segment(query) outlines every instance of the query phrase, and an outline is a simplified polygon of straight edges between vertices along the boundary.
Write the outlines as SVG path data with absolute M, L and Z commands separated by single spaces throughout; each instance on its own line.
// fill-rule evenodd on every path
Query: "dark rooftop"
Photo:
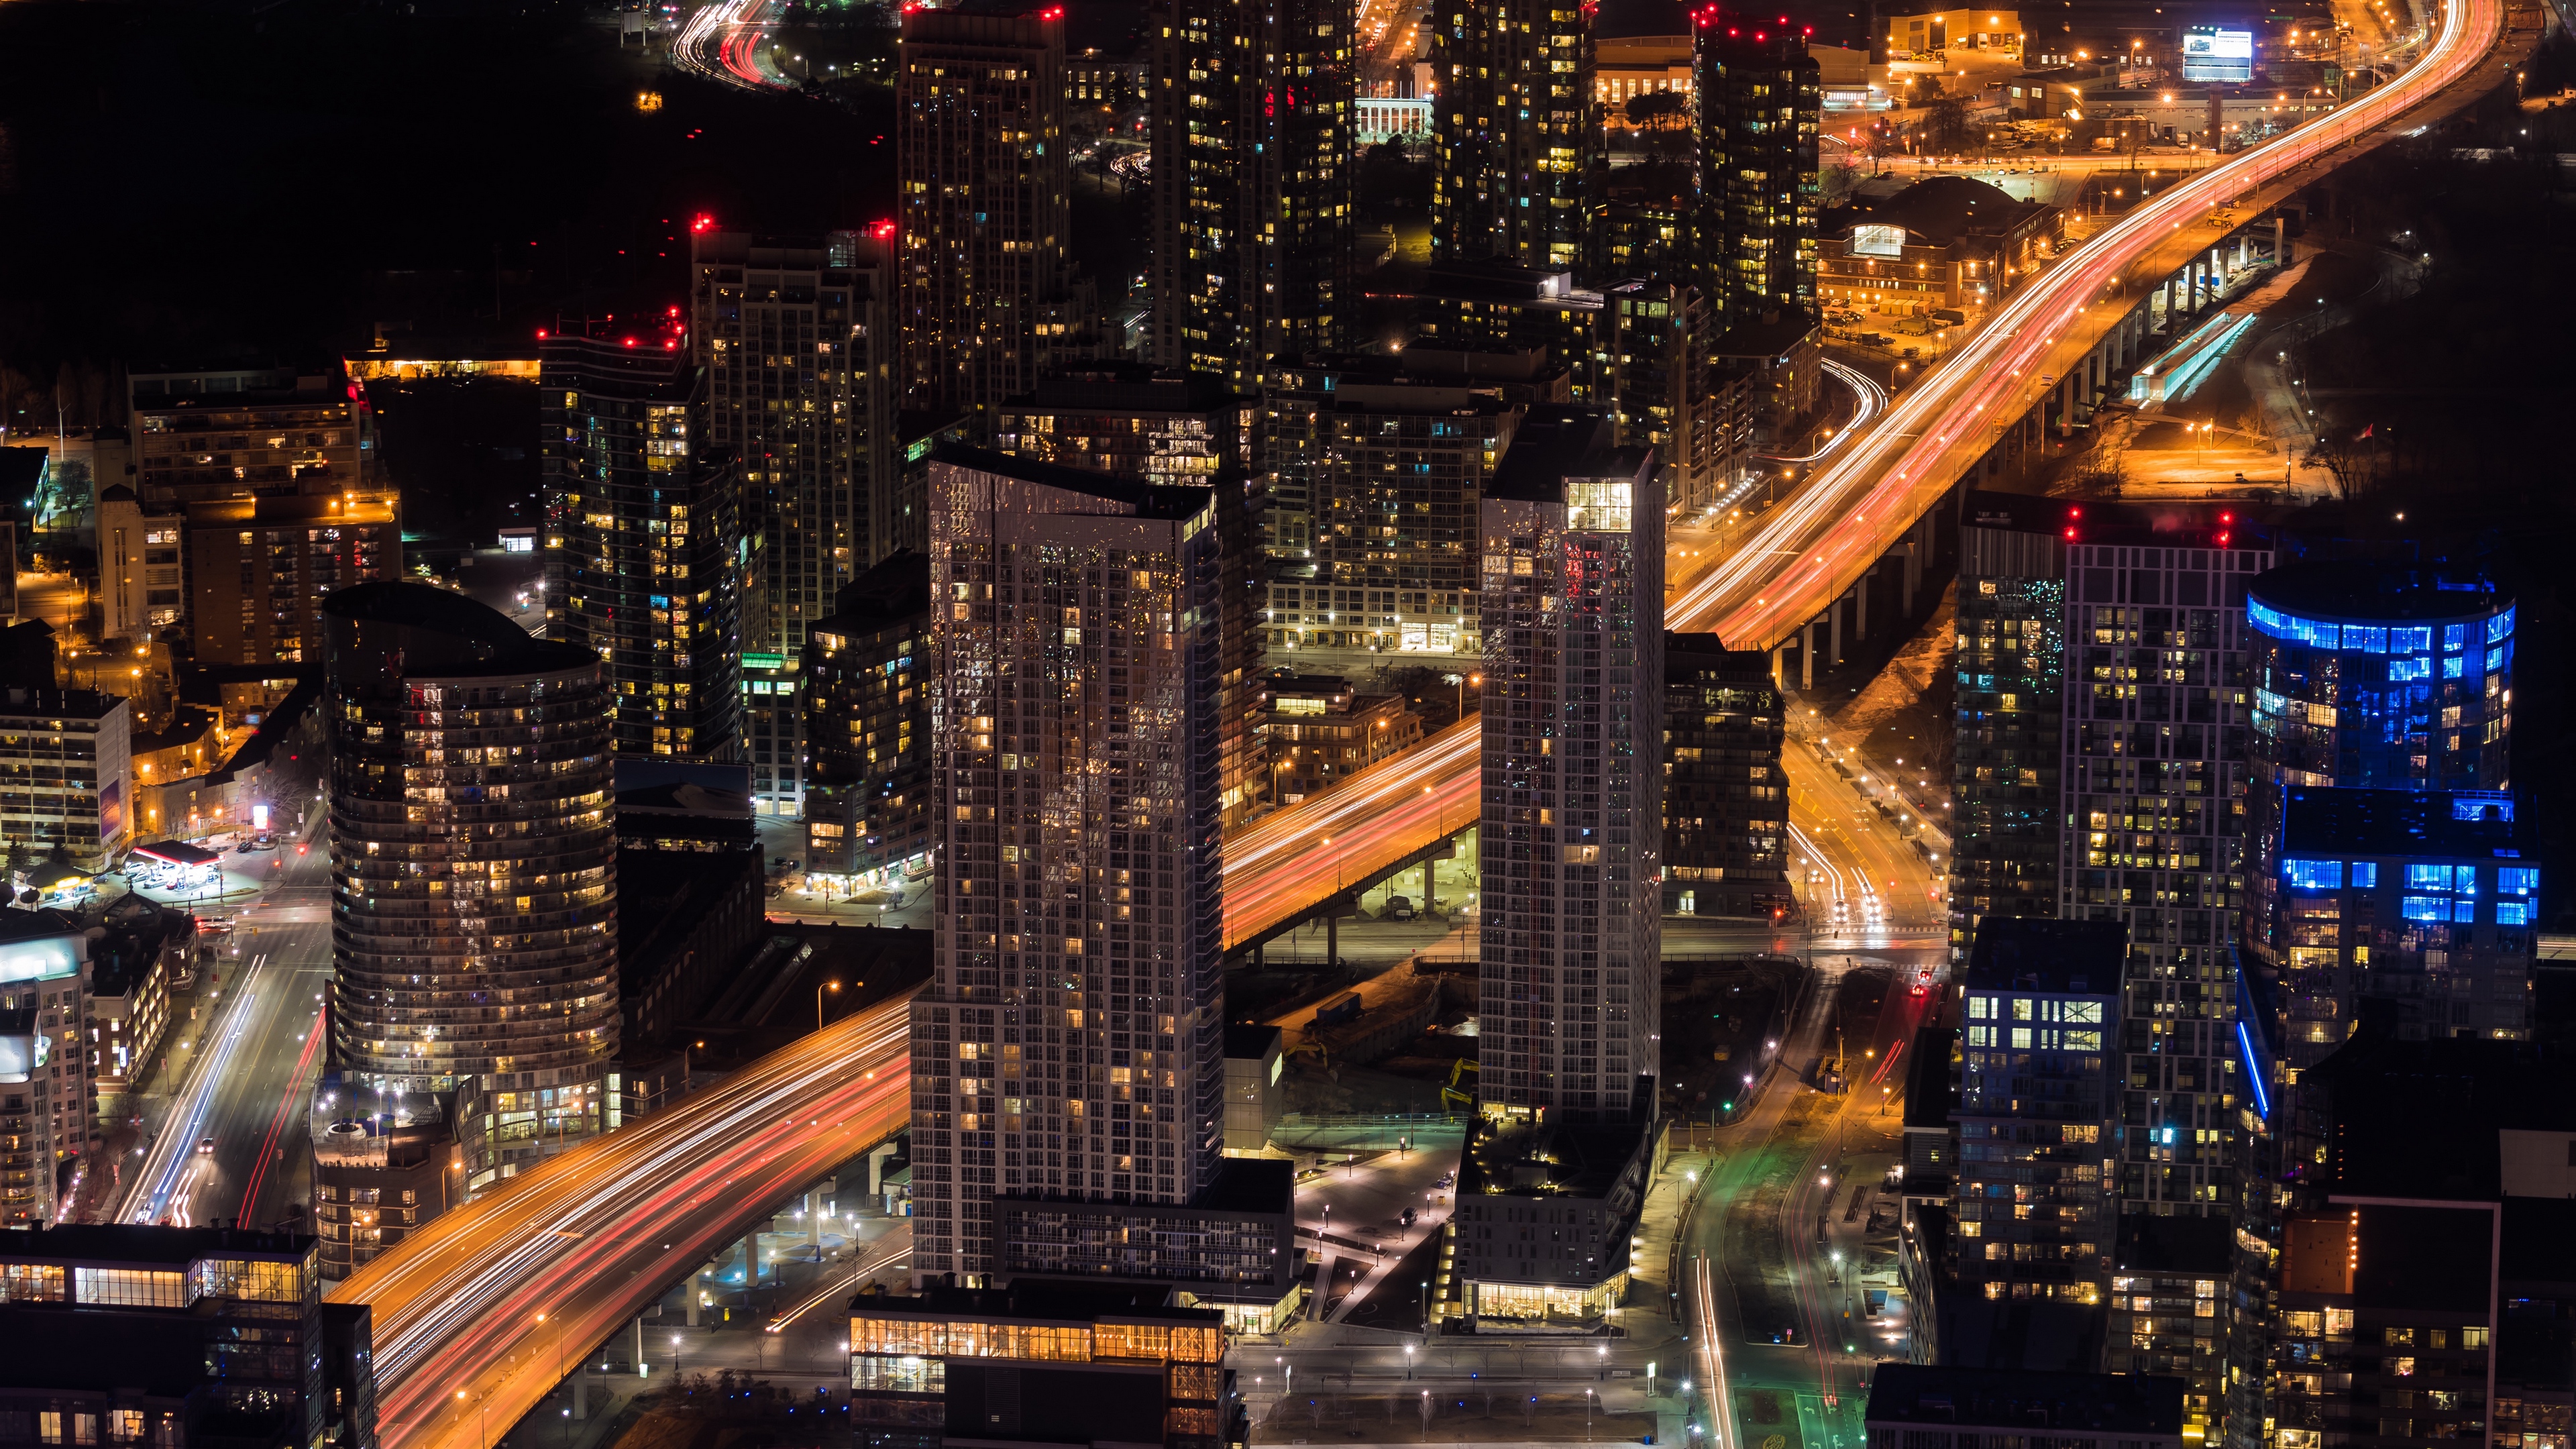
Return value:
M 1208 506 L 1214 493 L 1210 488 L 1154 484 L 1141 479 L 1050 464 L 956 443 L 939 443 L 931 454 L 932 463 L 1021 481 L 1128 505 L 1139 519 L 1186 520 Z
M 1772 317 L 1757 316 L 1731 327 L 1711 344 L 1711 355 L 1723 359 L 1771 359 L 1780 357 L 1819 334 L 1819 325 L 1814 319 L 1794 310 L 1784 310 Z
M 2063 498 L 1974 490 L 1968 498 L 1963 521 L 1969 527 L 2062 536 L 2068 528 L 2076 529 L 2076 543 L 2129 546 L 2258 549 L 2273 548 L 2276 542 L 2269 513 L 2252 511 L 2243 503 L 2179 503 L 2147 505 L 2085 501 L 2073 504 Z
M 1633 450 L 1615 449 L 1615 427 L 1608 412 L 1581 407 L 1554 405 L 1529 409 L 1486 487 L 1485 497 L 1527 502 L 1562 503 L 1565 479 L 1604 476 L 1605 465 Z M 1619 471 L 1634 473 L 1639 469 L 1632 466 Z
M 322 601 L 326 618 L 355 624 L 378 623 L 445 637 L 464 647 L 437 658 L 408 656 L 406 673 L 430 678 L 484 674 L 557 671 L 598 664 L 598 655 L 578 645 L 535 638 L 494 608 L 456 592 L 414 582 L 377 579 L 338 590 Z
M 2176 1438 L 2181 1434 L 2184 1380 L 2165 1376 L 1956 1368 L 1881 1361 L 1873 1373 L 1864 1417 L 1867 1424 L 1928 1424 L 2009 1428 L 2016 1432 L 2040 1428 Z
M 1843 238 L 1857 225 L 1903 226 L 1914 244 L 1948 246 L 1969 237 L 1999 235 L 2053 209 L 2046 204 L 2018 200 L 1991 183 L 1964 176 L 1936 176 L 1916 182 L 1891 196 L 1880 198 L 1865 197 L 1854 204 L 1829 209 L 1820 220 L 1820 234 Z
M 2248 593 L 2277 608 L 2310 617 L 2359 622 L 2478 619 L 2511 603 L 2489 580 L 2471 570 L 2367 560 L 2311 559 L 2281 565 L 2253 579 Z
M 1693 35 L 1694 29 L 1689 7 L 1680 0 L 1604 0 L 1597 8 L 1592 27 L 1595 41 L 1655 37 L 1687 37 Z
M 1204 413 L 1256 403 L 1258 399 L 1234 393 L 1220 375 L 1132 362 L 1089 364 L 1074 372 L 1038 382 L 1033 393 L 1010 399 L 1004 407 L 1015 412 Z
M 2235 1231 L 2229 1219 L 2219 1216 L 2204 1217 L 2139 1215 L 2124 1217 L 2120 1223 L 2114 1271 L 2120 1273 L 2190 1275 L 2223 1278 L 2232 1270 Z
M 1763 650 L 1729 650 L 1715 633 L 1666 631 L 1664 637 L 1665 677 L 1667 684 L 1687 684 L 1715 677 L 1718 681 L 1769 684 L 1771 676 L 1771 656 Z
M 2296 786 L 2285 791 L 2281 846 L 2289 853 L 2343 856 L 2435 856 L 2459 858 L 2521 857 L 2514 799 L 2503 794 Z
M 206 1257 L 257 1256 L 302 1259 L 319 1240 L 309 1234 L 208 1227 L 175 1227 L 134 1224 L 65 1225 L 0 1235 L 0 1260 L 184 1265 Z
M 891 553 L 838 592 L 832 617 L 810 624 L 809 631 L 857 633 L 897 620 L 926 615 L 929 607 L 930 561 L 926 553 L 907 548 Z
M 1989 915 L 1978 921 L 1965 985 L 1974 990 L 2024 990 L 2053 994 L 2109 996 L 2118 992 L 2126 949 L 2126 924 L 2118 922 L 2066 921 L 2035 917 Z
M 1511 1196 L 1559 1196 L 1607 1199 L 1645 1140 L 1649 1125 L 1641 1121 L 1576 1122 L 1561 1121 L 1492 1126 L 1480 1121 L 1473 1123 L 1463 1150 L 1457 1188 L 1459 1197 L 1480 1193 Z
M 1546 271 L 1497 257 L 1432 266 L 1420 286 L 1420 295 L 1433 298 L 1490 302 L 1560 311 L 1598 311 L 1602 305 L 1601 293 L 1575 287 L 1571 272 Z
M 1245 1023 L 1230 1023 L 1225 1027 L 1224 1056 L 1229 1059 L 1259 1060 L 1278 1049 L 1282 1038 L 1282 1031 L 1274 1026 Z

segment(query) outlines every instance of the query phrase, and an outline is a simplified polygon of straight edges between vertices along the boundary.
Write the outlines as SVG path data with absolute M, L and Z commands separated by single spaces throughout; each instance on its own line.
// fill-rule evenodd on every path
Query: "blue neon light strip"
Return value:
M 2241 1020 L 2235 1025 L 2247 1070 L 2247 1077 L 2257 1097 L 2258 1115 L 2268 1120 L 2270 1110 L 2267 1090 L 2264 1085 L 2261 1067 L 2255 1056 L 2248 1029 L 2245 1023 Z

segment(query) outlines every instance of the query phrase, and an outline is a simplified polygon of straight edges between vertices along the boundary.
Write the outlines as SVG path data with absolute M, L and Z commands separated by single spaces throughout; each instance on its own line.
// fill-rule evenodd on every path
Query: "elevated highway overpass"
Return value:
M 568 1369 L 787 1197 L 898 1129 L 907 1114 L 906 1003 L 899 999 L 853 1015 L 643 1122 L 579 1147 L 436 1221 L 335 1289 L 333 1299 L 374 1305 L 382 1439 L 387 1449 L 475 1449 L 534 1405 Z M 1775 648 L 1807 628 L 2002 441 L 2073 399 L 2073 378 L 2131 328 L 2145 285 L 2213 240 L 2205 220 L 2222 202 L 2276 195 L 2424 117 L 2426 104 L 2462 104 L 2508 72 L 2491 54 L 2506 32 L 2503 0 L 2449 0 L 2438 7 L 2436 36 L 2412 69 L 2356 103 L 2201 174 L 2107 228 L 2034 281 L 1719 564 L 1680 582 L 1668 616 L 1674 628 L 1716 630 L 1740 645 Z M 1250 939 L 1474 822 L 1480 741 L 1472 718 L 1314 800 L 1276 813 L 1229 842 L 1225 934 L 1229 944 Z M 1722 1365 L 1701 1365 L 1722 1387 Z
M 1778 650 L 1802 640 L 1804 659 L 1873 566 L 1910 548 L 1950 490 L 2084 410 L 2114 372 L 2145 355 L 2149 296 L 2241 224 L 2212 216 L 2248 218 L 2383 142 L 2461 108 L 2512 73 L 2505 0 L 2443 0 L 2433 6 L 2432 37 L 2413 67 L 2352 103 L 2196 174 L 2060 256 L 1769 514 L 1727 556 L 1674 562 L 1666 619 L 1674 630 L 1714 631 L 1735 647 Z M 1335 790 L 1272 814 L 1227 842 L 1225 937 L 1229 947 L 1260 938 L 1475 822 L 1480 764 L 1478 721 L 1474 717 L 1362 772 Z M 2539 19 L 2535 8 L 2509 34 L 2537 42 Z

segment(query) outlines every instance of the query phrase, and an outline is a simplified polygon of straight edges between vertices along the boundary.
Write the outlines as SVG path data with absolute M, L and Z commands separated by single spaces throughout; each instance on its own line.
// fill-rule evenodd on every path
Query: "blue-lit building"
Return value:
M 2481 576 L 2409 564 L 2355 560 L 2309 560 L 2276 568 L 2252 581 L 2245 603 L 2253 638 L 2248 831 L 2254 844 L 2245 945 L 2268 968 L 2282 966 L 2261 923 L 2275 915 L 2282 791 L 2300 786 L 2445 792 L 2509 790 L 2514 604 Z
M 2528 1034 L 2540 870 L 2517 829 L 2514 800 L 2502 793 L 2343 789 L 2291 786 L 2283 791 L 2276 908 L 2261 925 L 2282 968 L 2278 1003 L 2286 1061 L 2294 1068 L 2313 1066 L 2350 1035 L 2353 1017 L 2364 1001 L 2387 1001 L 2398 1039 L 2521 1038 Z

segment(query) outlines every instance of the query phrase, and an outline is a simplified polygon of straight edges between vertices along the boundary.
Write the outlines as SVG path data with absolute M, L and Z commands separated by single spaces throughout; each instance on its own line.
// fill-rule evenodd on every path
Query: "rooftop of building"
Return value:
M 1821 336 L 1820 325 L 1811 317 L 1794 309 L 1781 309 L 1739 321 L 1711 343 L 1711 355 L 1721 359 L 1744 360 L 1769 360 L 1781 357 Z
M 1515 501 L 1562 503 L 1568 479 L 1634 478 L 1644 473 L 1652 450 L 1615 446 L 1615 423 L 1606 411 L 1576 406 L 1550 405 L 1530 409 L 1522 420 L 1487 485 L 1485 497 Z
M 445 658 L 417 661 L 423 666 L 411 672 L 428 678 L 557 671 L 597 665 L 598 655 L 576 644 L 535 638 L 496 609 L 456 592 L 410 581 L 373 579 L 331 593 L 321 604 L 326 618 L 354 623 L 380 623 L 444 636 L 466 647 Z
M 1596 41 L 1648 38 L 1690 37 L 1694 29 L 1690 8 L 1680 0 L 1602 0 L 1592 18 L 1592 31 Z
M 1108 1284 L 1066 1279 L 1018 1278 L 999 1288 L 969 1288 L 929 1285 L 912 1294 L 861 1294 L 850 1304 L 853 1314 L 1051 1323 L 1154 1322 L 1203 1326 L 1222 1323 L 1223 1315 L 1218 1310 L 1178 1307 L 1171 1286 Z
M 1472 1126 L 1465 1143 L 1458 1178 L 1458 1195 L 1551 1196 L 1598 1199 L 1607 1197 L 1648 1140 L 1652 1124 L 1642 1119 L 1591 1122 L 1544 1119 L 1505 1119 L 1499 1123 L 1479 1117 Z
M 1038 382 L 1033 392 L 1006 400 L 1003 407 L 1008 412 L 1139 414 L 1201 414 L 1256 405 L 1259 398 L 1237 393 L 1217 374 L 1131 362 L 1101 362 L 1080 365 L 1077 370 Z
M 1597 311 L 1602 305 L 1601 293 L 1578 287 L 1571 271 L 1545 271 L 1496 256 L 1479 260 L 1446 262 L 1430 268 L 1420 286 L 1420 296 L 1458 301 L 1485 302 L 1558 311 Z
M 69 690 L 26 687 L 0 688 L 0 717 L 32 721 L 58 719 L 99 720 L 128 704 L 126 698 L 94 690 L 76 689 Z
M 1819 220 L 1820 235 L 1847 238 L 1856 225 L 1902 226 L 1914 245 L 1951 246 L 1972 237 L 2001 235 L 2056 210 L 2046 203 L 2019 200 L 1991 183 L 1965 176 L 1927 177 L 1884 197 L 1863 194 L 1851 204 L 1827 209 Z
M 832 615 L 809 625 L 809 632 L 854 633 L 870 632 L 889 623 L 925 617 L 930 606 L 931 564 L 927 553 L 907 548 L 897 550 L 866 570 L 837 594 Z
M 1214 495 L 1210 488 L 1152 483 L 1142 479 L 1075 468 L 1018 457 L 957 443 L 938 443 L 930 454 L 933 463 L 1044 486 L 1125 505 L 1135 510 L 1135 518 L 1185 521 L 1209 506 Z
M 2576 1065 L 2531 1043 L 2469 1038 L 2402 1041 L 2385 1002 L 2360 1001 L 2354 1032 L 2332 1055 L 2302 1073 L 2302 1090 L 2330 1112 L 2334 1128 L 2322 1174 L 2334 1191 L 2349 1194 L 2451 1200 L 2493 1200 L 2503 1195 L 2500 1130 L 2576 1134 Z
M 2233 1222 L 2225 1216 L 2123 1214 L 2112 1266 L 2117 1274 L 2186 1275 L 2224 1279 L 2232 1269 L 2235 1242 Z
M 1903 1128 L 1910 1130 L 1943 1130 L 1951 1123 L 1954 1087 L 1952 1060 L 1960 1029 L 1936 1024 L 1920 1028 L 1913 1038 L 1904 1091 Z
M 1728 683 L 1768 684 L 1772 676 L 1772 657 L 1763 650 L 1730 650 L 1716 633 L 1669 631 L 1664 632 L 1665 683 L 1678 684 L 1712 681 Z
M 0 1304 L 0 1336 L 10 1343 L 0 1383 L 13 1387 L 110 1394 L 138 1392 L 155 1398 L 184 1400 L 202 1385 L 208 1350 L 208 1326 L 189 1315 L 158 1312 L 64 1314 L 51 1304 Z
M 2283 564 L 2256 577 L 2248 586 L 2249 595 L 2277 608 L 2304 616 L 2345 621 L 2430 621 L 2481 618 L 2510 606 L 2512 602 L 2493 582 L 2472 569 L 2379 560 L 2309 558 Z
M 80 1224 L 53 1226 L 0 1235 L 0 1261 L 183 1266 L 205 1258 L 273 1258 L 300 1262 L 319 1241 L 311 1234 L 216 1227 L 181 1227 L 135 1224 Z
M 254 495 L 195 501 L 185 505 L 185 516 L 192 527 L 326 522 L 389 523 L 394 521 L 397 498 L 391 491 L 364 495 L 339 491 L 320 493 Z
M 2091 501 L 2072 503 L 2062 498 L 1975 490 L 1966 501 L 1965 524 L 1970 527 L 2055 535 L 2075 543 L 2124 546 L 2271 549 L 2276 543 L 2272 510 L 2239 502 L 2131 504 Z
M 2127 925 L 2116 921 L 2071 921 L 2036 917 L 1988 915 L 1978 921 L 1965 981 L 1968 990 L 2017 990 L 2056 995 L 2111 996 L 2118 991 L 2127 950 Z
M 540 386 L 594 386 L 614 383 L 618 392 L 650 401 L 687 402 L 701 374 L 692 353 L 677 330 L 647 320 L 614 335 L 584 335 L 560 329 L 542 341 Z
M 1283 1039 L 1282 1030 L 1275 1026 L 1250 1023 L 1228 1023 L 1225 1028 L 1224 1055 L 1227 1059 L 1248 1060 L 1262 1060 L 1279 1050 Z
M 2282 812 L 2282 847 L 2287 853 L 2347 856 L 2436 856 L 2456 858 L 2520 858 L 2523 838 L 2517 824 L 2514 798 L 2499 792 L 2447 792 L 2295 786 L 2286 789 Z
M 1873 1372 L 1864 1419 L 1868 1424 L 1907 1424 L 2085 1431 L 2115 1435 L 2178 1437 L 2182 1431 L 2184 1380 L 2165 1376 L 1948 1367 L 1881 1361 Z

